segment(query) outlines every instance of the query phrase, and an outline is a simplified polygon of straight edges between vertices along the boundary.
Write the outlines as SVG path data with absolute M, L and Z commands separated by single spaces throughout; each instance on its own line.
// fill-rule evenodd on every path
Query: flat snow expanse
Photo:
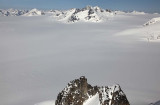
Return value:
M 132 105 L 146 105 L 149 103 L 159 100 L 160 96 L 160 82 L 160 42 L 149 42 L 142 40 L 147 32 L 142 25 L 152 18 L 160 16 L 155 14 L 137 15 L 127 14 L 129 15 L 118 15 L 106 22 L 102 23 L 85 23 L 65 24 L 56 22 L 47 16 L 23 17 L 24 16 L 16 17 L 0 17 L 0 90 L 0 105 L 33 105 L 40 102 L 46 101 L 51 104 L 51 102 L 46 100 L 55 100 L 59 92 L 66 86 L 68 82 L 77 78 L 83 75 L 87 77 L 90 84 L 103 86 L 112 85 L 116 83 L 120 84 L 127 96 L 131 104 Z M 144 31 L 139 31 L 139 28 Z M 137 28 L 138 32 L 135 32 Z M 138 33 L 144 33 L 142 35 Z

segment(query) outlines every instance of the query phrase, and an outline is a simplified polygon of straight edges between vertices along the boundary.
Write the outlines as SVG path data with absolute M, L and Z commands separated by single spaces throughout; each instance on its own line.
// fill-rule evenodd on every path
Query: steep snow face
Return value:
M 114 16 L 114 13 L 109 10 L 105 10 L 100 8 L 96 6 L 96 7 L 87 6 L 87 7 L 80 9 L 75 9 L 75 8 L 70 10 L 64 11 L 60 13 L 59 11 L 58 14 L 52 16 L 55 17 L 60 21 L 72 23 L 80 21 L 87 22 L 101 22 L 105 20 L 108 20 L 109 18 Z
M 24 14 L 28 12 L 27 10 L 22 10 L 12 9 L 8 9 L 6 10 L 0 9 L 0 16 L 19 16 Z
M 85 101 L 83 105 L 100 105 L 99 96 L 98 92 L 97 94 Z
M 156 17 L 158 18 L 153 18 L 144 24 L 144 26 L 146 26 L 154 24 L 160 22 L 160 17 Z
M 27 13 L 22 16 L 39 16 L 44 15 L 44 12 L 41 11 L 36 9 L 33 9 L 31 10 Z

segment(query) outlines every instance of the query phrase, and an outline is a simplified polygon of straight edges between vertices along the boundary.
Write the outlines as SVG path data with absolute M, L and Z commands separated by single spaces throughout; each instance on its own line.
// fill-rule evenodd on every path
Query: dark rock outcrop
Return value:
M 55 103 L 55 105 L 83 105 L 84 101 L 85 101 L 97 94 L 99 95 L 99 99 L 100 105 L 130 105 L 128 100 L 126 96 L 119 85 L 109 86 L 104 87 L 92 86 L 91 85 L 87 83 L 87 79 L 83 76 L 79 78 L 81 79 L 76 79 L 68 83 L 67 87 L 65 88 L 58 94 L 57 99 Z

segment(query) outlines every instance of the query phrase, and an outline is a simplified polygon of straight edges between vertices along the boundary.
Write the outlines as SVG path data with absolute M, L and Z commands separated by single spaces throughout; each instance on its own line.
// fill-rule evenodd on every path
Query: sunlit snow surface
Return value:
M 160 43 L 153 43 L 147 40 L 147 35 L 154 33 L 159 33 L 159 23 L 144 27 L 143 24 L 155 17 L 160 17 L 158 14 L 119 14 L 108 21 L 99 23 L 84 23 L 80 22 L 73 24 L 66 24 L 54 21 L 53 18 L 46 16 L 26 17 L 22 16 L 18 17 L 0 17 L 0 90 L 0 105 L 31 105 L 48 100 L 55 100 L 59 92 L 66 86 L 68 82 L 84 75 L 88 78 L 88 83 L 95 85 L 105 86 L 117 83 L 121 85 L 122 89 L 127 96 L 132 105 L 146 105 L 152 102 L 156 102 L 160 97 L 160 83 L 159 85 L 160 77 L 159 78 L 160 70 Z M 40 104 L 46 104 L 45 102 Z
M 96 94 L 96 95 L 90 98 L 85 102 L 84 103 L 83 105 L 100 105 L 99 96 L 99 94 Z

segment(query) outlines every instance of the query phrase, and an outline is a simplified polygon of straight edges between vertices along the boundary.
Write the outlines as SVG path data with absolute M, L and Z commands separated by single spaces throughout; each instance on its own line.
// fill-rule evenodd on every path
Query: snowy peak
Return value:
M 89 101 L 96 101 L 97 105 L 129 105 L 129 103 L 126 96 L 122 90 L 121 89 L 119 85 L 109 86 L 101 87 L 95 86 L 91 86 L 91 85 L 87 83 L 87 79 L 83 76 L 78 79 L 76 79 L 70 82 L 66 87 L 58 94 L 57 99 L 55 103 L 55 105 L 92 105 L 90 104 L 85 104 L 88 103 L 94 103 Z M 92 99 L 96 99 L 94 100 Z
M 147 26 L 160 22 L 160 17 L 156 17 L 158 18 L 153 18 L 144 24 L 144 26 Z
M 97 7 L 86 6 L 85 8 L 79 9 L 72 9 L 65 11 L 61 12 L 59 15 L 59 12 L 57 16 L 57 14 L 52 17 L 55 17 L 60 21 L 72 23 L 80 21 L 87 22 L 101 22 L 105 20 L 109 20 L 107 19 L 114 16 L 114 13 L 109 10 L 105 10 L 100 8 L 101 7 L 95 6 Z
M 33 9 L 31 10 L 27 13 L 22 16 L 40 16 L 45 14 L 45 13 L 37 9 Z

